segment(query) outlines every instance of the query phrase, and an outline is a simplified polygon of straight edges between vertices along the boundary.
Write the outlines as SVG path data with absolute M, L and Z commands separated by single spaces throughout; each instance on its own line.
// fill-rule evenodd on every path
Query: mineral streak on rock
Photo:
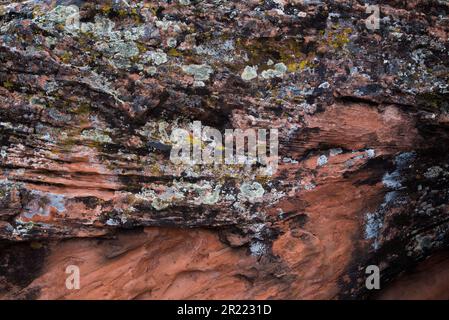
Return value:
M 65 299 L 93 298 L 152 299 L 175 298 L 306 299 L 367 298 L 373 294 L 365 288 L 365 266 L 375 264 L 381 268 L 381 288 L 391 285 L 380 298 L 404 297 L 402 288 L 408 286 L 407 276 L 397 279 L 397 275 L 414 267 L 441 270 L 437 262 L 447 263 L 449 236 L 449 128 L 448 1 L 389 1 L 381 5 L 380 30 L 367 30 L 365 0 L 281 1 L 250 0 L 246 1 L 64 1 L 1 1 L 0 18 L 0 298 Z M 261 176 L 243 166 L 177 165 L 170 161 L 171 133 L 175 128 L 186 128 L 196 120 L 216 129 L 279 129 L 279 168 L 273 176 Z M 67 265 L 79 265 L 82 279 L 81 290 L 67 290 L 65 283 Z M 447 297 L 448 287 L 426 288 L 425 297 Z M 436 264 L 418 264 L 439 250 Z

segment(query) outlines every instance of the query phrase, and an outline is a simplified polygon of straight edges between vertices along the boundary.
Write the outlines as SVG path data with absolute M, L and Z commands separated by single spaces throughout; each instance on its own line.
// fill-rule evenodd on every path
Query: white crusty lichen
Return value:
M 373 239 L 377 238 L 380 230 L 382 226 L 382 217 L 376 212 L 373 213 L 369 212 L 366 215 L 365 235 L 366 239 Z
M 258 257 L 264 255 L 267 251 L 267 247 L 264 242 L 259 241 L 255 241 L 250 244 L 250 250 L 251 254 Z
M 383 185 L 391 189 L 400 189 L 398 188 L 402 187 L 402 178 L 399 171 L 396 170 L 391 173 L 388 172 L 383 175 L 382 181 Z
M 328 163 L 328 159 L 327 156 L 323 155 L 321 155 L 317 160 L 317 165 L 319 166 L 323 166 Z
M 376 154 L 375 155 L 375 150 L 373 149 L 369 149 L 365 151 L 367 156 L 369 159 L 374 158 Z
M 371 213 L 369 211 L 366 215 L 365 234 L 365 238 L 369 240 L 375 240 L 372 244 L 372 246 L 375 250 L 378 249 L 379 244 L 378 241 L 383 224 L 383 220 L 381 214 L 378 212 Z
M 116 226 L 120 225 L 120 222 L 116 220 L 110 218 L 106 221 L 106 225 L 111 226 Z
M 334 149 L 330 149 L 329 154 L 332 157 L 336 156 L 343 153 L 343 150 L 340 148 L 332 148 Z
M 428 168 L 424 175 L 427 179 L 433 179 L 439 177 L 442 172 L 444 171 L 441 167 L 437 166 L 433 166 L 433 167 Z
M 396 156 L 394 161 L 397 169 L 392 172 L 386 172 L 382 179 L 383 184 L 388 188 L 393 189 L 398 189 L 402 187 L 403 178 L 400 172 L 404 169 L 415 159 L 416 155 L 414 152 L 405 152 L 407 153 L 402 153 Z
M 318 86 L 318 88 L 327 89 L 330 87 L 329 81 L 328 83 L 327 81 L 322 83 Z

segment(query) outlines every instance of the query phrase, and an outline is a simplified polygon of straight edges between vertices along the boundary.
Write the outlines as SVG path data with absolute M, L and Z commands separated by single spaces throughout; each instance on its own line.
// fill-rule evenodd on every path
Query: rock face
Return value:
M 334 0 L 164 1 L 2 1 L 0 16 L 0 299 L 332 299 L 448 297 L 449 287 L 436 285 L 428 279 L 446 279 L 449 236 L 449 112 L 448 1 L 390 1 L 380 5 L 379 30 L 366 27 L 371 18 L 364 5 L 375 1 Z M 278 129 L 280 162 L 271 175 L 261 174 L 258 168 L 241 165 L 176 164 L 169 158 L 173 148 L 171 135 L 176 128 L 191 128 L 194 120 L 223 132 L 227 129 Z M 374 294 L 365 287 L 366 269 L 370 264 L 380 267 L 382 292 Z M 66 267 L 79 266 L 81 283 L 78 291 L 66 288 Z M 419 291 L 408 290 L 411 277 L 422 279 Z M 406 275 L 417 264 L 422 273 Z

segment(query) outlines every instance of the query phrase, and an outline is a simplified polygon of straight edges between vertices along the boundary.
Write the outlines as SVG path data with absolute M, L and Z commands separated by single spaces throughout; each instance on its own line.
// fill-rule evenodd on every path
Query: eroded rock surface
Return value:
M 449 1 L 387 1 L 381 4 L 380 30 L 367 29 L 365 1 L 258 1 L 116 1 L 2 1 L 0 18 L 0 297 L 33 299 L 78 298 L 168 299 L 172 298 L 279 299 L 352 299 L 372 296 L 365 286 L 365 266 L 379 265 L 383 288 L 403 271 L 448 245 L 449 166 L 448 61 Z M 279 130 L 279 167 L 270 177 L 243 166 L 177 165 L 170 160 L 171 132 L 176 128 L 188 128 L 194 120 L 217 129 L 275 128 Z M 79 265 L 81 273 L 81 290 L 68 290 L 65 285 L 67 265 Z M 396 290 L 390 289 L 384 296 L 394 299 Z

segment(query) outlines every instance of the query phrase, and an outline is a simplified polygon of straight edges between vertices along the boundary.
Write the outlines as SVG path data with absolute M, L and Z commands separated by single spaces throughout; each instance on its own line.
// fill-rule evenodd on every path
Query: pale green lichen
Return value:
M 170 29 L 174 32 L 178 33 L 182 31 L 182 27 L 186 27 L 186 24 L 184 23 L 180 23 L 175 21 L 167 20 L 164 17 L 164 19 L 156 21 L 156 26 L 161 29 L 161 30 L 166 31 Z
M 217 203 L 220 199 L 221 186 L 219 185 L 215 186 L 215 187 L 212 191 L 210 185 L 206 185 L 205 187 L 202 186 L 201 188 L 197 189 L 197 191 L 200 195 L 194 200 L 198 202 L 196 203 L 210 205 Z
M 79 27 L 79 9 L 77 6 L 73 5 L 66 6 L 62 5 L 57 5 L 54 9 L 47 13 L 41 16 L 34 18 L 34 22 L 41 28 L 47 31 L 51 32 L 55 31 L 56 27 L 59 25 L 63 26 L 65 31 L 71 33 L 75 32 Z
M 167 56 L 162 50 L 157 50 L 159 51 L 150 51 L 145 54 L 143 58 L 144 61 L 147 62 L 154 63 L 152 64 L 159 65 L 165 63 L 168 61 Z
M 205 81 L 209 80 L 210 74 L 213 74 L 213 70 L 209 65 L 205 64 L 200 65 L 192 64 L 190 65 L 186 65 L 182 66 L 182 70 L 186 73 L 193 76 L 196 82 L 197 81 Z
M 281 62 L 274 65 L 274 69 L 270 69 L 262 71 L 261 75 L 263 79 L 268 79 L 277 77 L 282 78 L 288 69 L 286 65 L 285 64 Z
M 241 78 L 246 81 L 250 81 L 251 80 L 257 78 L 257 66 L 246 66 L 244 70 L 241 75 Z
M 150 66 L 145 68 L 144 69 L 145 73 L 146 73 L 151 76 L 154 76 L 157 72 L 157 68 L 154 66 Z
M 144 188 L 140 193 L 135 195 L 136 198 L 145 201 L 150 201 L 153 208 L 157 210 L 162 210 L 179 201 L 184 199 L 184 194 L 176 189 L 176 187 L 168 187 L 163 193 L 157 194 L 154 189 L 148 188 Z
M 141 39 L 145 34 L 145 26 L 140 26 L 136 27 L 132 27 L 130 30 L 126 30 L 122 32 L 122 35 L 125 40 L 130 41 L 135 41 Z
M 82 33 L 102 39 L 95 44 L 95 49 L 111 57 L 110 61 L 112 65 L 120 69 L 124 69 L 129 68 L 133 65 L 132 60 L 140 54 L 139 46 L 134 42 L 142 37 L 145 32 L 144 26 L 133 27 L 129 30 L 120 31 L 114 30 L 115 24 L 113 21 L 105 17 L 97 15 L 95 18 L 95 23 L 81 23 L 80 29 Z
M 196 184 L 197 183 L 191 183 L 180 181 L 174 181 L 172 185 L 168 187 L 162 192 L 156 192 L 156 190 L 160 188 L 160 186 L 146 187 L 140 193 L 135 196 L 138 200 L 151 202 L 151 206 L 158 211 L 180 203 L 196 205 L 213 205 L 220 201 L 221 185 L 218 184 L 214 186 L 207 181 Z
M 96 49 L 100 51 L 104 52 L 112 56 L 111 63 L 118 68 L 122 69 L 131 67 L 132 63 L 129 59 L 139 55 L 139 50 L 137 46 L 134 42 L 126 42 L 122 40 L 118 40 L 116 41 L 102 42 L 96 45 Z
M 81 134 L 81 136 L 85 139 L 90 140 L 101 143 L 112 143 L 112 140 L 110 136 L 106 133 L 105 132 L 98 129 L 87 129 L 89 130 L 84 130 Z
M 120 33 L 117 31 L 112 31 L 115 27 L 115 23 L 111 20 L 107 18 L 96 15 L 95 18 L 95 23 L 89 23 L 91 22 L 81 24 L 81 32 L 86 33 L 92 33 L 96 36 L 100 38 L 106 37 L 112 40 L 118 40 L 120 37 Z
M 264 195 L 265 191 L 263 187 L 260 183 L 256 182 L 244 182 L 240 187 L 240 195 L 245 198 L 251 201 L 252 200 L 256 200 L 260 198 Z

